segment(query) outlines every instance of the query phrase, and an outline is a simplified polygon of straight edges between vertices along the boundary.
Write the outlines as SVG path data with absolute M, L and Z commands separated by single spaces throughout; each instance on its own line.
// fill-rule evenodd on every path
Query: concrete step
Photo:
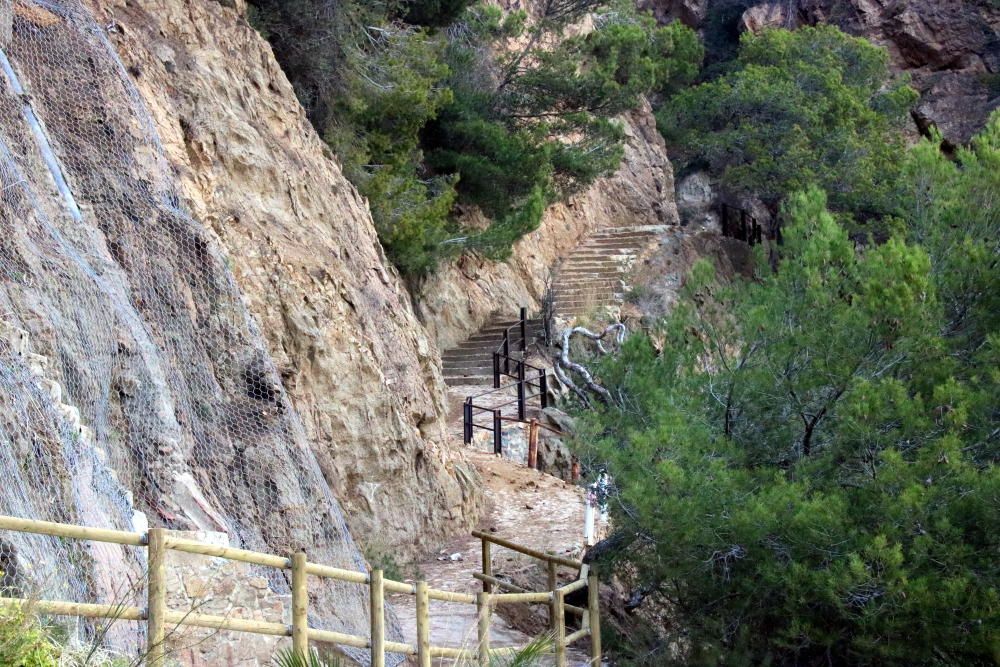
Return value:
M 447 385 L 455 386 L 466 385 L 482 385 L 484 386 L 492 384 L 492 376 L 451 376 L 445 375 L 444 380 Z
M 626 273 L 626 271 L 617 269 L 609 269 L 601 270 L 590 267 L 580 267 L 560 271 L 557 275 L 554 282 L 558 285 L 565 279 L 573 279 L 582 276 L 593 276 L 611 279 Z
M 669 229 L 663 226 L 656 226 L 647 228 L 609 228 L 596 231 L 588 237 L 588 240 L 595 239 L 639 237 L 655 237 L 660 233 Z
M 557 293 L 554 297 L 553 302 L 558 303 L 566 301 L 579 300 L 606 300 L 620 298 L 622 292 L 618 291 L 590 292 L 580 291 L 575 292 L 563 292 Z
M 464 343 L 457 347 L 445 351 L 442 355 L 447 355 L 454 352 L 463 352 L 480 351 L 485 350 L 490 352 L 495 351 L 502 347 L 502 340 L 493 339 L 491 340 L 474 341 Z M 509 341 L 509 349 L 512 354 L 520 351 L 520 339 Z M 530 338 L 527 342 L 529 346 L 532 342 Z
M 582 288 L 594 288 L 613 287 L 623 282 L 623 277 L 584 276 L 562 282 L 554 291 L 558 291 L 558 289 L 563 288 L 575 289 Z
M 624 255 L 611 256 L 603 255 L 583 256 L 563 262 L 557 269 L 557 273 L 570 268 L 581 266 L 620 267 L 624 265 L 630 265 L 636 262 L 636 256 L 632 254 Z
M 454 358 L 443 362 L 443 366 L 450 368 L 462 368 L 466 367 L 485 368 L 492 369 L 492 356 L 484 356 L 471 356 L 467 358 Z

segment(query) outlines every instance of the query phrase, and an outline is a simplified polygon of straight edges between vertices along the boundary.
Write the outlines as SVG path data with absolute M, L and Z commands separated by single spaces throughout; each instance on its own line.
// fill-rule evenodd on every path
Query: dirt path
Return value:
M 479 528 L 523 545 L 577 558 L 582 553 L 584 500 L 581 488 L 482 451 L 468 450 L 468 458 L 476 467 L 482 479 L 489 509 Z M 415 567 L 433 588 L 473 593 L 481 591 L 481 585 L 471 574 L 481 570 L 481 542 L 470 535 L 442 545 Z M 431 644 L 456 647 L 472 647 L 476 642 L 476 611 L 474 606 L 431 601 Z M 491 642 L 493 646 L 522 645 L 530 641 L 529 637 L 511 626 L 497 614 L 493 614 L 491 625 Z M 532 567 L 531 559 L 494 545 L 492 557 L 493 572 L 511 572 Z M 415 607 L 413 597 L 397 595 L 390 598 L 409 642 L 415 641 Z M 571 665 L 586 665 L 586 653 L 578 646 L 569 656 Z M 561 572 L 567 583 L 574 574 L 566 570 Z M 460 439 L 460 426 L 452 429 Z

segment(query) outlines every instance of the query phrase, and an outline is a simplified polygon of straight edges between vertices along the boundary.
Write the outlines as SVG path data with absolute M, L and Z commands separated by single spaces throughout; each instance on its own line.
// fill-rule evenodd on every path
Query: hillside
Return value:
M 428 580 L 463 600 L 433 630 L 455 656 L 482 627 L 475 595 L 490 590 L 473 528 L 516 539 L 534 552 L 570 556 L 572 598 L 556 604 L 555 576 L 495 548 L 497 592 L 542 585 L 544 614 L 497 613 L 485 623 L 508 647 L 552 630 L 570 607 L 571 664 L 590 663 L 590 609 L 605 608 L 610 664 L 818 664 L 824 654 L 852 664 L 985 664 L 985 645 L 996 645 L 996 567 L 982 557 L 997 545 L 987 507 L 996 488 L 995 318 L 1000 12 L 991 0 L 781 0 L 405 0 L 383 3 L 341 0 L 0 0 L 0 516 L 128 532 L 103 544 L 0 529 L 0 664 L 19 634 L 144 661 L 152 620 L 152 528 L 207 545 L 169 560 L 169 605 L 271 626 L 257 637 L 215 631 L 219 623 L 168 639 L 180 665 L 269 664 L 280 647 L 320 629 L 363 637 L 313 643 L 359 664 L 375 664 L 375 574 L 399 580 L 384 606 L 385 637 L 430 660 L 419 621 Z M 9 598 L 62 602 L 80 619 L 18 610 Z M 596 514 L 612 534 L 593 549 L 578 524 Z M 122 606 L 124 619 L 102 625 L 85 603 Z M 939 652 L 904 635 L 922 623 Z M 755 586 L 768 589 L 774 615 L 752 602 Z M 238 549 L 274 554 L 270 570 Z M 590 331 L 564 346 L 570 324 L 591 327 Z M 397 644 L 386 664 L 406 662 Z

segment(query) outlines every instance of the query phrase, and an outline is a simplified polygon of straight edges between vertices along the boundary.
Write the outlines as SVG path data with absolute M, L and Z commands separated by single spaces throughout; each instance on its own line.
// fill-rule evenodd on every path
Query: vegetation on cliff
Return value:
M 672 148 L 681 168 L 706 168 L 732 193 L 757 196 L 774 206 L 789 194 L 813 183 L 825 188 L 832 208 L 866 219 L 886 214 L 891 209 L 903 143 L 900 131 L 917 96 L 904 80 L 891 76 L 888 53 L 863 39 L 850 37 L 831 25 L 795 30 L 767 30 L 759 34 L 744 33 L 738 55 L 723 75 L 672 96 L 658 112 L 658 124 Z
M 615 116 L 636 106 L 640 95 L 671 89 L 694 78 L 703 52 L 694 32 L 678 24 L 660 27 L 624 0 L 545 0 L 530 16 L 522 11 L 505 13 L 492 6 L 454 0 L 400 3 L 255 0 L 253 21 L 269 39 L 314 122 L 342 160 L 347 176 L 369 200 L 381 241 L 396 265 L 410 278 L 430 272 L 442 258 L 471 247 L 494 259 L 507 256 L 515 239 L 536 228 L 546 205 L 566 196 L 617 168 L 622 154 L 623 132 Z M 490 220 L 487 226 L 462 227 L 457 220 L 456 203 L 479 209 Z M 576 29 L 585 18 L 593 24 L 589 30 Z
M 998 513 L 1000 440 L 996 398 L 1000 393 L 1000 274 L 997 270 L 1000 190 L 1000 112 L 973 145 L 952 161 L 930 140 L 899 156 L 901 178 L 893 207 L 900 212 L 887 242 L 858 248 L 828 207 L 827 195 L 815 186 L 790 196 L 784 210 L 789 223 L 776 271 L 763 267 L 754 279 L 720 285 L 707 265 L 699 265 L 688 281 L 685 300 L 655 331 L 632 337 L 619 357 L 603 364 L 599 375 L 617 402 L 583 414 L 579 450 L 590 467 L 605 465 L 616 482 L 608 500 L 619 538 L 610 558 L 635 577 L 635 591 L 666 604 L 675 623 L 660 630 L 676 640 L 622 647 L 634 664 L 993 664 L 1000 650 L 1000 517 Z

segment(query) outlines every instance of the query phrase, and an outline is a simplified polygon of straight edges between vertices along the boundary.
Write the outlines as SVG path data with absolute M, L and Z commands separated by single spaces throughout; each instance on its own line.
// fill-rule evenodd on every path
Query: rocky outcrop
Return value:
M 115 0 L 89 3 L 103 25 L 109 25 L 113 42 L 152 114 L 186 206 L 220 239 L 240 288 L 265 337 L 284 386 L 300 416 L 327 483 L 344 506 L 353 532 L 362 539 L 377 533 L 383 545 L 429 540 L 458 530 L 475 520 L 480 503 L 472 472 L 447 447 L 444 426 L 444 394 L 438 351 L 415 317 L 409 295 L 381 252 L 366 204 L 344 178 L 330 153 L 308 122 L 270 49 L 241 15 L 242 3 L 186 2 L 179 0 Z
M 640 108 L 624 117 L 626 136 L 625 156 L 622 165 L 614 175 L 599 180 L 582 193 L 548 209 L 538 230 L 527 235 L 516 243 L 510 260 L 498 264 L 468 253 L 425 282 L 418 290 L 417 311 L 437 345 L 443 349 L 452 347 L 482 326 L 495 311 L 516 314 L 519 306 L 528 306 L 530 311 L 538 312 L 550 286 L 552 268 L 592 231 L 607 227 L 675 225 L 680 221 L 674 199 L 673 171 L 648 103 L 644 102 Z
M 793 28 L 800 25 L 833 24 L 852 34 L 863 36 L 887 49 L 896 68 L 911 75 L 913 84 L 922 96 L 912 115 L 921 132 L 934 125 L 951 144 L 965 143 L 983 126 L 990 111 L 1000 105 L 1000 6 L 989 0 L 741 0 L 641 0 L 660 21 L 679 19 L 694 27 L 706 28 L 711 15 L 732 17 L 739 29 L 756 31 L 769 27 Z M 730 10 L 740 6 L 746 9 L 741 15 Z
M 659 22 L 666 23 L 675 20 L 679 20 L 690 27 L 699 27 L 707 17 L 711 0 L 638 0 L 637 4 L 640 9 L 650 11 Z

